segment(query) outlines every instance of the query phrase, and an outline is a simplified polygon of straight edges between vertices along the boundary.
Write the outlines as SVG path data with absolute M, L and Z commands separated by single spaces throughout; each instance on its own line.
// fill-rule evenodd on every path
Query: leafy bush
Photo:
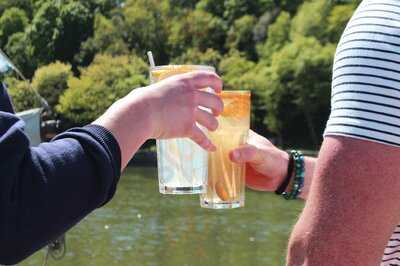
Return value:
M 264 122 L 264 118 L 266 115 L 266 110 L 263 92 L 265 89 L 265 80 L 266 76 L 264 72 L 266 69 L 262 66 L 258 66 L 253 62 L 245 58 L 237 51 L 232 51 L 228 56 L 224 57 L 219 66 L 219 69 L 224 82 L 224 89 L 229 90 L 250 90 L 252 93 L 252 128 L 258 132 L 263 133 L 267 133 L 267 128 Z
M 8 40 L 9 37 L 15 33 L 19 32 L 23 32 L 25 28 L 28 24 L 29 20 L 25 12 L 22 10 L 18 8 L 13 7 L 13 8 L 8 9 L 4 12 L 0 18 L 0 45 L 3 46 L 7 44 Z
M 273 55 L 272 61 L 268 71 L 268 75 L 265 79 L 265 103 L 267 110 L 267 114 L 266 121 L 270 129 L 289 140 L 301 142 L 308 142 L 315 148 L 321 139 L 323 129 L 329 113 L 330 81 L 334 50 L 334 45 L 323 46 L 314 38 L 310 37 L 306 38 L 302 37 L 287 45 L 278 52 Z
M 109 55 L 98 55 L 90 66 L 81 70 L 81 75 L 79 78 L 73 77 L 68 80 L 68 88 L 60 99 L 60 103 L 56 109 L 61 115 L 76 124 L 82 125 L 91 122 L 101 115 L 110 105 L 127 94 L 133 89 L 143 86 L 147 83 L 146 75 L 148 70 L 146 64 L 139 58 L 135 56 L 124 56 L 112 57 Z
M 253 33 L 253 28 L 257 21 L 256 16 L 246 15 L 234 21 L 232 26 L 228 32 L 227 40 L 226 41 L 226 45 L 228 49 L 235 49 L 245 53 L 248 58 L 253 60 L 257 58 L 254 42 Z
M 191 11 L 185 16 L 181 18 L 177 18 L 173 21 L 170 34 L 168 40 L 172 48 L 172 56 L 178 56 L 182 54 L 192 47 L 196 47 L 199 51 L 203 52 L 210 48 L 219 51 L 224 51 L 224 42 L 226 34 L 225 25 L 223 21 L 220 18 L 216 17 L 209 13 L 201 10 L 194 10 L 196 11 Z
M 204 52 L 202 52 L 197 49 L 189 49 L 185 53 L 178 57 L 173 60 L 172 63 L 177 64 L 196 64 L 213 66 L 217 68 L 222 58 L 221 54 L 217 51 L 213 49 L 208 49 Z
M 68 86 L 67 82 L 72 75 L 71 66 L 69 65 L 58 62 L 39 68 L 35 73 L 32 83 L 33 87 L 44 97 L 52 108 L 53 108 L 58 104 L 60 95 L 66 90 Z
M 268 38 L 264 44 L 260 44 L 257 48 L 259 56 L 262 60 L 269 62 L 273 54 L 278 51 L 286 44 L 289 42 L 290 26 L 291 22 L 290 15 L 286 12 L 281 12 L 275 23 L 271 25 L 268 29 Z
M 5 81 L 8 87 L 8 92 L 11 97 L 15 111 L 18 112 L 40 107 L 40 102 L 36 95 L 32 90 L 28 81 L 21 81 L 14 78 L 7 78 Z
M 94 24 L 94 35 L 82 43 L 81 49 L 79 53 L 75 55 L 75 61 L 80 65 L 86 66 L 91 63 L 91 62 L 97 53 L 104 53 L 112 55 L 119 55 L 128 54 L 129 52 L 128 44 L 124 41 L 123 36 L 119 27 L 121 27 L 121 21 L 117 18 L 109 19 L 101 14 L 96 14 Z

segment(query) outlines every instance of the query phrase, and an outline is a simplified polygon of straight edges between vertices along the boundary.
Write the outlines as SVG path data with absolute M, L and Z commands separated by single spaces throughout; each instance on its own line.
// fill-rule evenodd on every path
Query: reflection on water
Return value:
M 286 201 L 275 195 L 246 190 L 246 208 L 231 210 L 209 210 L 200 208 L 198 196 L 165 196 L 158 193 L 158 183 L 156 179 L 156 168 L 129 168 L 121 179 L 117 193 L 111 203 L 95 212 L 67 234 L 67 255 L 62 261 L 49 260 L 48 265 L 65 266 L 119 266 L 123 265 L 168 266 L 212 266 L 283 265 L 286 245 L 290 229 L 302 207 L 302 202 Z M 42 265 L 44 252 L 39 252 L 20 265 Z

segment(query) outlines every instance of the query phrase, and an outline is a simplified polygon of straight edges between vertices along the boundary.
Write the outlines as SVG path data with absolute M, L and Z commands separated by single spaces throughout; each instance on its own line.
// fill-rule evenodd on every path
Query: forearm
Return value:
M 92 123 L 94 124 L 102 126 L 108 129 L 114 136 L 119 144 L 121 152 L 121 171 L 125 168 L 135 153 L 147 139 L 151 137 L 151 130 L 152 126 L 150 117 L 152 113 L 150 110 L 151 106 L 148 102 L 139 100 L 144 88 L 139 88 L 132 92 L 126 97 L 116 102 L 100 117 Z
M 341 137 L 327 137 L 322 146 L 315 170 L 306 205 L 291 235 L 288 251 L 288 265 L 292 266 L 337 265 L 353 265 L 374 266 L 379 265 L 386 244 L 400 218 L 398 210 L 398 203 L 400 199 L 398 192 L 400 182 L 398 178 L 400 171 L 397 166 L 400 162 L 399 149 L 381 144 Z
M 309 194 L 310 189 L 312 180 L 317 159 L 312 157 L 305 157 L 305 161 L 304 159 L 305 165 L 305 171 L 304 186 L 300 195 L 300 198 L 306 200 Z

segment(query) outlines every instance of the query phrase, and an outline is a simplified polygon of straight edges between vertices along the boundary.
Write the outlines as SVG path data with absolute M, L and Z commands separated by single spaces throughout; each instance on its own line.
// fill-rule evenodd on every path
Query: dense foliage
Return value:
M 100 114 L 115 100 L 127 94 L 130 90 L 148 83 L 145 53 L 151 49 L 158 64 L 179 63 L 205 64 L 214 65 L 223 78 L 227 89 L 248 89 L 253 91 L 253 128 L 264 134 L 272 134 L 285 145 L 299 145 L 303 147 L 315 147 L 319 142 L 329 110 L 330 79 L 334 50 L 341 33 L 359 1 L 293 0 L 126 0 L 0 0 L 0 46 L 32 81 L 32 83 L 49 102 L 58 115 L 70 123 L 78 125 L 90 122 Z M 26 91 L 28 86 L 15 80 L 9 81 L 17 110 L 29 108 L 35 102 L 31 93 Z

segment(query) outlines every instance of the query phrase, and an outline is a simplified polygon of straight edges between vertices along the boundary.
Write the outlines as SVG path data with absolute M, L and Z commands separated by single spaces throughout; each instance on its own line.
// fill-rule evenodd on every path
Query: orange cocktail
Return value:
M 250 123 L 250 99 L 251 93 L 248 91 L 223 91 L 220 95 L 224 103 L 224 112 L 218 117 L 219 127 L 215 132 L 209 132 L 209 137 L 217 147 L 217 151 L 209 154 L 208 181 L 207 189 L 206 193 L 201 195 L 200 199 L 202 207 L 216 209 L 235 208 L 244 206 L 245 194 L 245 164 L 240 165 L 232 163 L 229 158 L 229 152 L 241 145 L 246 143 L 248 135 Z

